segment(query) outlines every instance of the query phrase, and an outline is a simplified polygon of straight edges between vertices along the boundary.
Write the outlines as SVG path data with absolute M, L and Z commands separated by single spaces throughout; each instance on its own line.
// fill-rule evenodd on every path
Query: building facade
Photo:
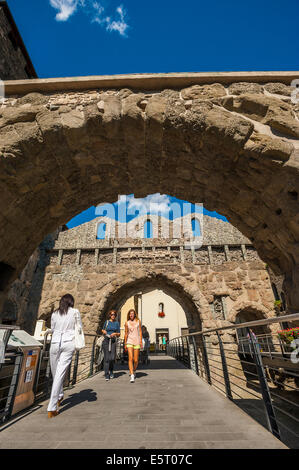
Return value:
M 37 75 L 18 29 L 6 1 L 0 1 L 0 80 L 13 80 L 37 78 Z
M 191 222 L 189 232 L 183 230 L 179 238 L 165 238 L 119 237 L 118 233 L 123 233 L 124 227 L 106 217 L 100 217 L 72 229 L 59 232 L 56 236 L 44 242 L 40 249 L 39 261 L 31 283 L 30 306 L 21 319 L 29 331 L 34 331 L 36 319 L 43 319 L 49 322 L 53 310 L 57 308 L 60 297 L 67 292 L 72 294 L 82 315 L 84 328 L 87 333 L 94 334 L 99 333 L 105 319 L 112 308 L 120 311 L 128 300 L 140 293 L 146 298 L 147 293 L 159 290 L 176 301 L 185 315 L 186 322 L 180 326 L 191 331 L 235 323 L 240 316 L 260 319 L 278 315 L 274 304 L 275 300 L 267 267 L 260 259 L 251 242 L 230 224 L 221 220 L 204 215 L 203 220 L 201 247 L 190 247 Z M 142 216 L 126 225 L 130 233 L 142 234 L 148 216 Z M 162 233 L 163 221 L 157 216 L 150 216 L 153 225 L 158 227 L 158 234 Z M 104 238 L 99 238 L 99 226 L 105 223 Z M 157 301 L 153 300 L 152 315 L 157 316 Z M 170 231 L 174 231 L 174 224 L 170 223 Z M 131 301 L 130 306 L 136 306 L 136 302 Z M 187 227 L 184 221 L 180 226 Z M 165 321 L 160 328 L 165 327 Z M 124 323 L 120 315 L 119 320 Z
M 134 308 L 135 309 L 142 324 L 147 328 L 150 338 L 150 342 L 159 345 L 159 336 L 166 335 L 167 339 L 171 339 L 187 332 L 188 328 L 186 315 L 182 307 L 177 301 L 160 289 L 152 289 L 154 290 L 144 291 L 139 293 L 126 301 L 120 312 L 121 338 L 124 338 L 124 326 L 127 319 L 127 315 L 130 309 Z

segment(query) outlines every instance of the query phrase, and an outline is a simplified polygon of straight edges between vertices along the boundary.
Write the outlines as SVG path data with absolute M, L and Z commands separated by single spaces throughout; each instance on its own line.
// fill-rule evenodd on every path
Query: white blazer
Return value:
M 67 314 L 61 315 L 58 311 L 54 311 L 51 318 L 52 341 L 50 342 L 55 343 L 73 341 L 75 337 L 75 314 L 77 314 L 79 324 L 82 327 L 81 317 L 78 309 L 69 308 Z

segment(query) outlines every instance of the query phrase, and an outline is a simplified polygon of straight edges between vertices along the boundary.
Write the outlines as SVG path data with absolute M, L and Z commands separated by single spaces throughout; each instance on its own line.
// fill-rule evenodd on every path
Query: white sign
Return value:
M 29 370 L 26 373 L 25 379 L 25 383 L 28 383 L 32 381 L 33 375 L 33 369 Z
M 31 356 L 28 356 L 26 362 L 26 367 L 25 365 L 26 369 L 30 367 L 31 363 Z

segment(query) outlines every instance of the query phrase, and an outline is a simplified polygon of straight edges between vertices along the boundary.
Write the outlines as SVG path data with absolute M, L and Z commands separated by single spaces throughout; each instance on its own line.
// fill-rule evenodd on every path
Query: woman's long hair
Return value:
M 59 304 L 58 312 L 62 315 L 67 314 L 69 308 L 74 306 L 74 299 L 72 295 L 70 294 L 65 294 L 65 295 L 61 297 Z
M 139 320 L 138 315 L 134 309 L 130 309 L 128 312 L 127 317 L 127 321 L 131 320 L 130 319 L 130 312 L 131 312 L 133 311 L 135 315 L 134 320 Z
M 114 313 L 116 314 L 115 319 L 116 322 L 117 318 L 117 311 L 113 309 L 109 311 L 108 315 L 107 319 L 108 317 L 108 320 L 111 320 L 111 314 Z

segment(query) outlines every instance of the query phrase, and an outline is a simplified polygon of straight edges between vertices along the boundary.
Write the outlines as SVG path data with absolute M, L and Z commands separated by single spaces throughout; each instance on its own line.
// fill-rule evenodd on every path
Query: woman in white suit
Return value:
M 53 381 L 50 399 L 48 407 L 48 417 L 51 418 L 57 416 L 59 407 L 63 399 L 63 384 L 66 372 L 72 360 L 72 357 L 75 350 L 75 328 L 76 318 L 82 328 L 82 324 L 80 314 L 78 310 L 73 308 L 74 304 L 74 297 L 70 294 L 65 294 L 60 300 L 58 310 L 54 311 L 51 318 L 51 323 L 52 337 L 50 349 L 50 363 Z

